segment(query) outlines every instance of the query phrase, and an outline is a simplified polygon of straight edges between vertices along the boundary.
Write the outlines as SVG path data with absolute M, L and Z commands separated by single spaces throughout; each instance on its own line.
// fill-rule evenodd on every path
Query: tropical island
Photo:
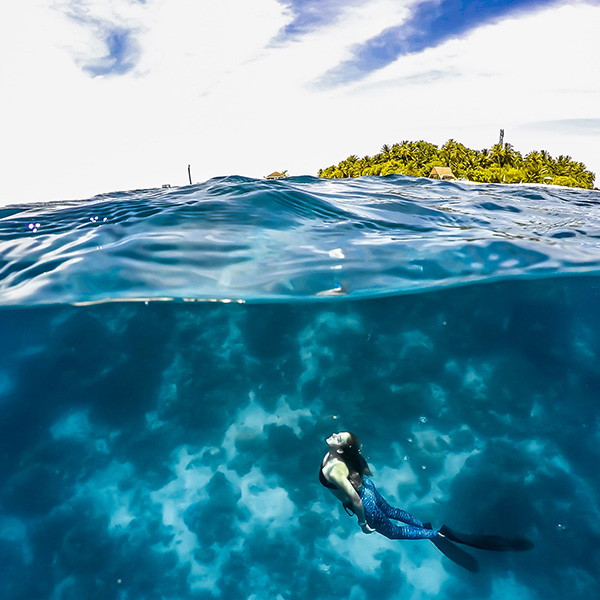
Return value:
M 398 174 L 420 177 L 429 177 L 435 167 L 449 167 L 455 177 L 483 183 L 534 183 L 593 189 L 595 174 L 587 169 L 583 163 L 575 161 L 569 156 L 560 155 L 556 160 L 546 151 L 532 151 L 524 156 L 509 143 L 493 145 L 491 149 L 473 150 L 451 139 L 440 148 L 433 144 L 423 141 L 412 142 L 408 141 L 383 146 L 379 154 L 360 158 L 354 154 L 339 163 L 319 170 L 318 175 L 325 178 L 341 178 Z

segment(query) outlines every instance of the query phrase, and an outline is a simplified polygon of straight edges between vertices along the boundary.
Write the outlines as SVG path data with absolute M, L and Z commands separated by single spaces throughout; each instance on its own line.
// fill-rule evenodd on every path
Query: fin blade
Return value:
M 531 549 L 535 546 L 529 539 L 522 537 L 517 537 L 513 538 L 490 535 L 475 535 L 456 532 L 443 524 L 439 531 L 449 540 L 476 548 L 493 551 L 526 551 Z

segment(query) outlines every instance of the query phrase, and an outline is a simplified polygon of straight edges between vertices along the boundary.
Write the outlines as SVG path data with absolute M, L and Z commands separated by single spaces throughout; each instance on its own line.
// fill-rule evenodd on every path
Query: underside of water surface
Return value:
M 335 180 L 301 177 L 277 181 L 263 181 L 237 177 L 217 178 L 201 184 L 179 188 L 113 193 L 82 201 L 8 207 L 0 210 L 0 307 L 136 299 L 285 301 L 314 299 L 330 295 L 369 298 L 500 279 L 538 278 L 600 272 L 600 192 L 543 186 L 473 184 L 465 181 L 447 182 L 401 176 Z
M 448 598 L 539 599 L 591 598 L 598 588 L 600 527 L 600 427 L 598 407 L 600 341 L 599 280 L 593 276 L 515 282 L 507 281 L 377 299 L 252 304 L 110 303 L 86 307 L 57 306 L 0 310 L 0 327 L 6 351 L 0 359 L 0 555 L 3 567 L 0 596 L 14 599 L 145 598 L 243 598 L 328 599 L 332 597 L 404 599 Z M 428 541 L 395 541 L 363 533 L 316 477 L 330 432 L 352 430 L 360 436 L 377 486 L 390 502 L 439 527 L 443 523 L 466 532 L 527 536 L 536 546 L 525 554 L 473 551 L 482 568 L 477 576 L 450 562 Z

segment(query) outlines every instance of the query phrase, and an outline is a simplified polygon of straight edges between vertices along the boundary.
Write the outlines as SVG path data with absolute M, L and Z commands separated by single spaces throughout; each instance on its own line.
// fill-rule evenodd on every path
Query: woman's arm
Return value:
M 357 492 L 348 479 L 348 470 L 345 464 L 339 463 L 331 468 L 327 474 L 327 478 L 338 486 L 347 496 L 347 500 L 344 504 L 349 506 L 354 513 L 358 517 L 358 522 L 364 533 L 371 533 L 376 530 L 370 528 L 366 521 L 364 509 L 362 502 Z

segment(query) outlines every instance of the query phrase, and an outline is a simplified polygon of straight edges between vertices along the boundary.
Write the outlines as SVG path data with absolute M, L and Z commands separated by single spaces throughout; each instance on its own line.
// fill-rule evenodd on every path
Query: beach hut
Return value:
M 265 178 L 269 180 L 282 179 L 286 177 L 287 171 L 279 172 L 276 171 L 266 176 Z
M 431 178 L 443 180 L 452 180 L 456 179 L 452 172 L 450 167 L 443 167 L 435 166 L 432 170 L 429 176 Z

